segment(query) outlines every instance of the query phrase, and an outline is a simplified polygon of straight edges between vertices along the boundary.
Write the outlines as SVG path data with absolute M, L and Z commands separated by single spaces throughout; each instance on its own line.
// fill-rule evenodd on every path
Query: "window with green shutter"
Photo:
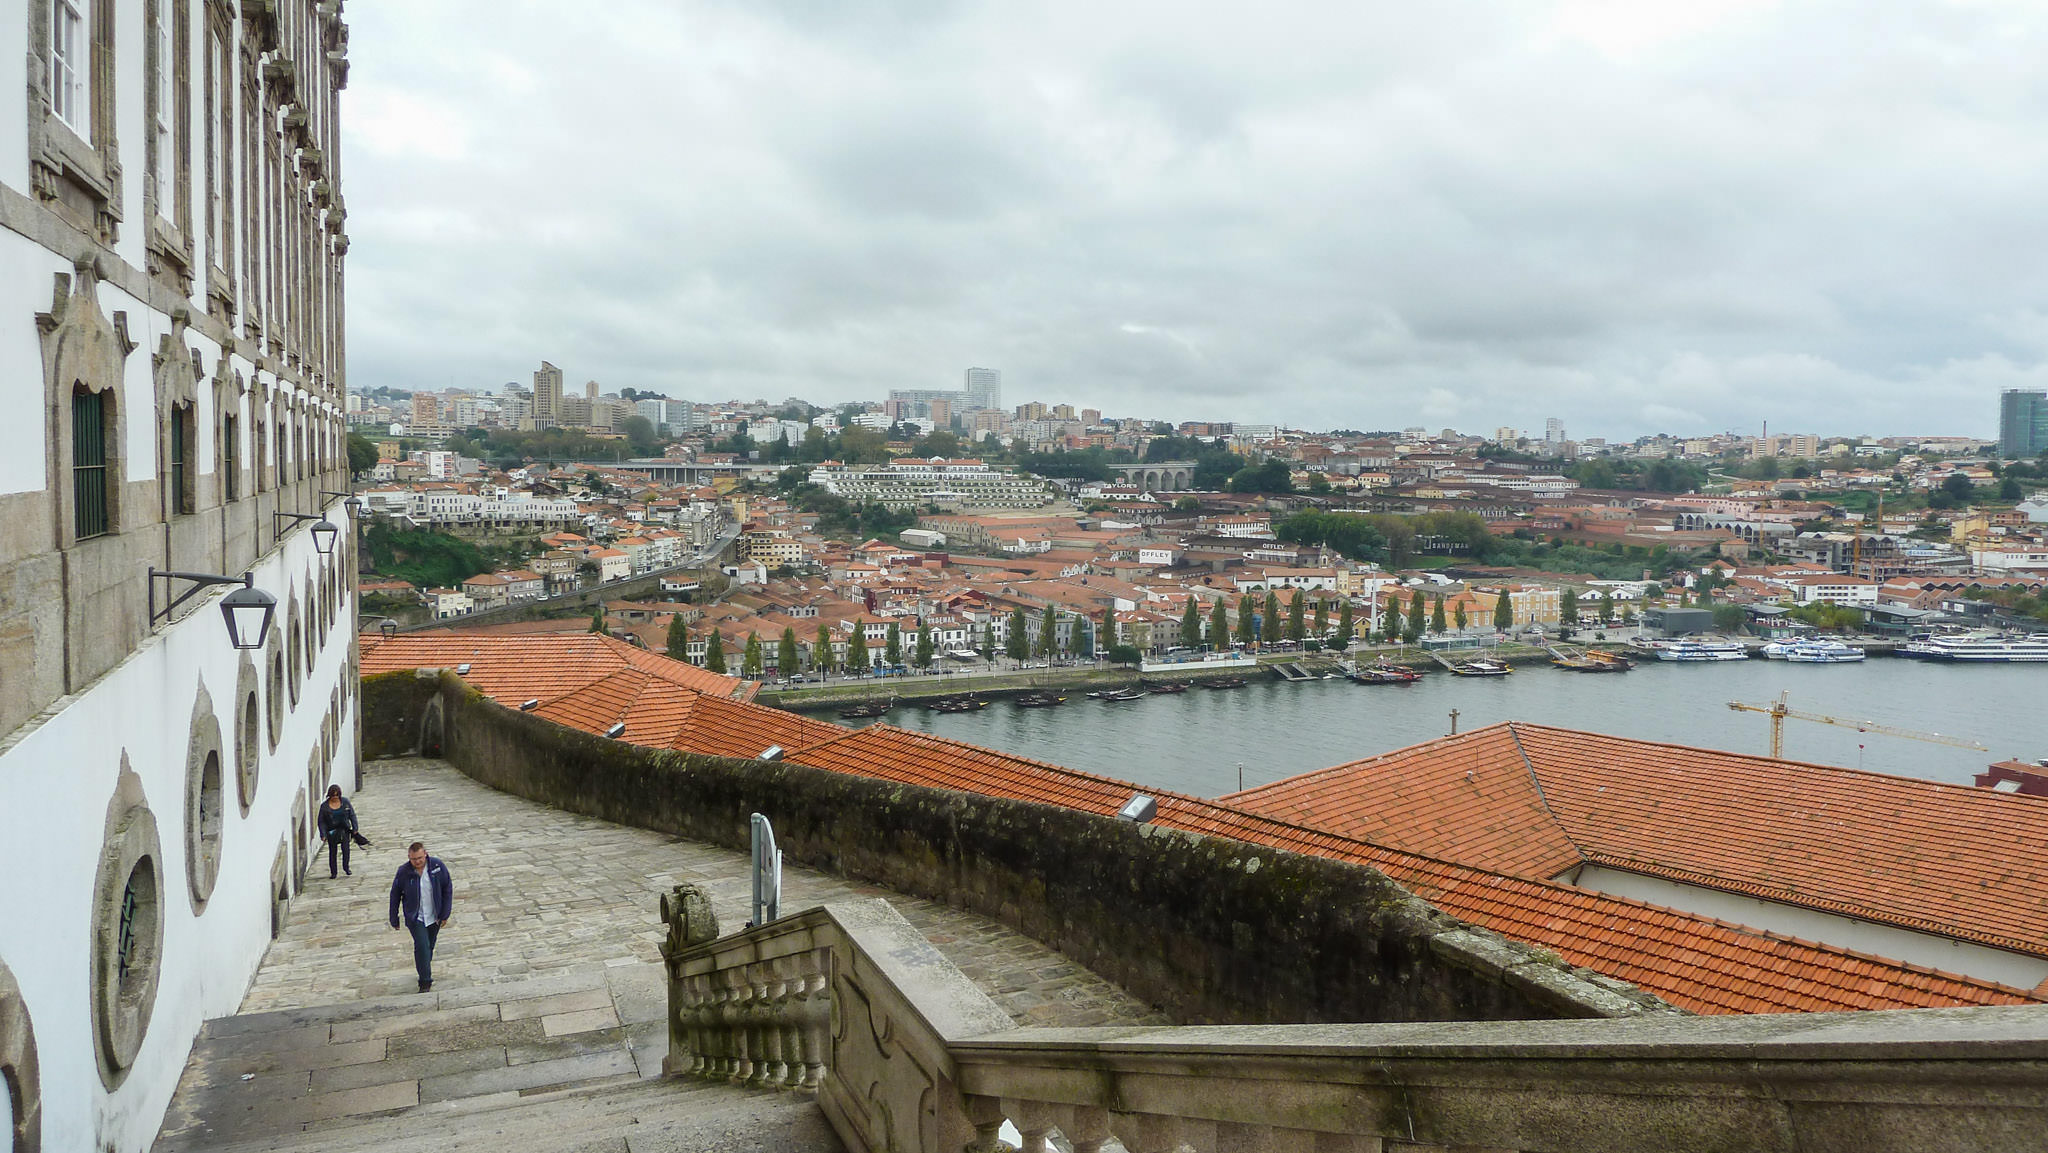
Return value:
M 72 464 L 74 489 L 75 537 L 81 540 L 106 534 L 109 530 L 109 511 L 104 394 L 81 388 L 74 390 L 72 420 Z

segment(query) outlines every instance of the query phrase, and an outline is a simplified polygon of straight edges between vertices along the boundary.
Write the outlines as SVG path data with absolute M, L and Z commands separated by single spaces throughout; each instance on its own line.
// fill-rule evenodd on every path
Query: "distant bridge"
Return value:
M 1165 461 L 1146 464 L 1111 466 L 1129 482 L 1148 492 L 1173 491 L 1186 491 L 1192 487 L 1196 461 Z

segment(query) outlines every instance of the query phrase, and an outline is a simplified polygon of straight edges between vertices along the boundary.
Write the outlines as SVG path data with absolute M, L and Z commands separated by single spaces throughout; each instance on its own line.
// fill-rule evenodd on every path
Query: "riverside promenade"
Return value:
M 666 986 L 659 955 L 658 898 L 677 882 L 694 882 L 710 894 L 722 928 L 736 930 L 750 915 L 751 885 L 746 854 L 554 810 L 480 785 L 439 761 L 409 758 L 370 762 L 353 802 L 372 848 L 355 852 L 353 873 L 330 881 L 323 851 L 236 1015 L 207 1023 L 156 1142 L 160 1153 L 203 1148 L 342 1149 L 435 1139 L 443 1149 L 470 1135 L 546 1134 L 570 1115 L 593 1149 L 724 1147 L 732 1140 L 802 1135 L 821 1123 L 806 1101 L 730 1090 L 707 1099 L 673 1081 L 655 1085 L 666 1049 Z M 1051 1026 L 1163 1023 L 1163 1016 L 1034 940 L 971 914 L 791 866 L 784 869 L 783 912 L 831 901 L 883 897 L 1020 1025 Z M 414 839 L 448 864 L 456 884 L 453 916 L 439 938 L 433 991 L 417 993 L 409 936 L 387 926 L 389 884 Z

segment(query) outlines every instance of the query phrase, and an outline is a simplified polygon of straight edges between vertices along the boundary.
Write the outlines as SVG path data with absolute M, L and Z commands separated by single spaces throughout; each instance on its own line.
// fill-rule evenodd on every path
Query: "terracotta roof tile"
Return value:
M 1155 824 L 1363 864 L 1378 869 L 1442 910 L 1516 940 L 1550 949 L 1569 962 L 1629 981 L 1679 1007 L 1701 1013 L 1745 1013 L 2032 1003 L 2039 999 L 2025 991 L 1751 929 L 1628 899 L 1392 850 L 1365 841 L 1304 827 L 1225 804 L 1148 788 L 890 726 L 877 724 L 792 753 L 790 760 L 818 768 L 1112 814 L 1137 791 L 1154 796 L 1160 805 Z

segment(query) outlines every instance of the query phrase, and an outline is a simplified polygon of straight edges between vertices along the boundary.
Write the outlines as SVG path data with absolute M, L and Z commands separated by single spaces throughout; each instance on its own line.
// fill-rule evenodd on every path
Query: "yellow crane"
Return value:
M 1983 751 L 1988 751 L 1987 747 L 1975 741 L 1936 733 L 1906 729 L 1868 721 L 1841 718 L 1790 708 L 1787 703 L 1788 692 L 1781 692 L 1778 700 L 1765 706 L 1731 700 L 1727 705 L 1731 710 L 1763 713 L 1771 718 L 1770 757 L 1782 760 L 1783 721 L 1790 718 L 1856 729 L 1860 732 L 1867 732 Z

